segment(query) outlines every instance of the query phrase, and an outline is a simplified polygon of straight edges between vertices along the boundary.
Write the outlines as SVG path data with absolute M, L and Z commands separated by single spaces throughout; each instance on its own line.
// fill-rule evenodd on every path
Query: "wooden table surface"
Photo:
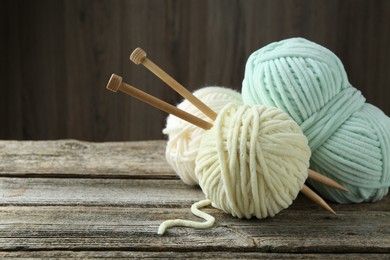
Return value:
M 319 208 L 304 197 L 299 196 L 292 206 L 272 218 L 262 219 L 240 220 L 211 207 L 204 209 L 216 218 L 216 224 L 210 229 L 172 228 L 162 236 L 157 235 L 157 228 L 162 221 L 175 218 L 200 220 L 190 213 L 190 204 L 204 198 L 200 188 L 187 186 L 180 181 L 166 163 L 164 157 L 165 141 L 98 143 L 81 142 L 74 140 L 53 141 L 0 141 L 0 257 L 36 257 L 41 258 L 64 257 L 109 257 L 219 258 L 301 258 L 308 259 L 348 257 L 355 259 L 390 258 L 390 196 L 379 202 L 370 204 L 344 205 L 331 204 L 338 214 L 334 216 Z

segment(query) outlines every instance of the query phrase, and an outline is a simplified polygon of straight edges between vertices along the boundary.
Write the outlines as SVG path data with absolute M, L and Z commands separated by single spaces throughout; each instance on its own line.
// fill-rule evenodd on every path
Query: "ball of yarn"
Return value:
M 185 183 L 189 185 L 197 185 L 198 181 L 195 175 L 195 161 L 199 147 L 201 138 L 205 130 L 179 118 L 170 114 L 167 119 L 166 127 L 163 131 L 163 133 L 168 135 L 168 140 L 166 150 L 166 158 L 168 162 L 182 180 Z M 228 103 L 242 104 L 242 99 L 241 94 L 231 89 L 220 87 L 211 86 L 202 88 L 192 93 L 217 113 Z M 200 118 L 210 122 L 210 119 L 187 100 L 185 100 L 177 106 L 177 107 Z
M 211 200 L 213 206 L 240 218 L 244 217 L 249 218 L 253 216 L 264 218 L 268 216 L 273 216 L 290 205 L 301 189 L 307 177 L 307 171 L 309 166 L 310 150 L 307 139 L 297 124 L 284 112 L 279 109 L 262 106 L 253 106 L 228 104 L 219 113 L 213 127 L 204 133 L 196 160 L 195 172 L 206 198 Z
M 311 168 L 335 180 L 350 191 L 344 192 L 327 187 L 313 181 L 309 182 L 322 196 L 330 200 L 341 203 L 350 203 L 371 202 L 381 199 L 387 194 L 390 183 L 390 119 L 381 110 L 367 103 L 361 93 L 350 84 L 342 63 L 334 53 L 322 46 L 302 38 L 293 38 L 270 44 L 252 53 L 247 62 L 242 90 L 244 104 L 260 104 L 277 107 L 288 113 L 300 126 L 307 138 L 312 152 L 311 162 Z

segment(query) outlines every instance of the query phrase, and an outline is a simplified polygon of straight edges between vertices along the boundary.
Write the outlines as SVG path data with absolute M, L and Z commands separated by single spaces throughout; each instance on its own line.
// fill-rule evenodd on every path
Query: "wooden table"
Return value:
M 164 159 L 165 141 L 102 143 L 91 143 L 72 140 L 54 141 L 0 141 L 0 257 L 110 257 L 115 257 L 218 258 L 328 258 L 344 257 L 359 258 L 390 258 L 390 197 L 373 204 L 343 205 L 331 204 L 338 214 L 334 217 L 301 196 L 288 209 L 269 219 L 240 220 L 213 208 L 204 209 L 216 218 L 216 224 L 211 229 L 172 228 L 163 237 L 156 234 L 160 223 L 167 219 L 179 218 L 199 220 L 189 212 L 191 204 L 205 197 L 199 188 L 186 186 L 177 178 Z

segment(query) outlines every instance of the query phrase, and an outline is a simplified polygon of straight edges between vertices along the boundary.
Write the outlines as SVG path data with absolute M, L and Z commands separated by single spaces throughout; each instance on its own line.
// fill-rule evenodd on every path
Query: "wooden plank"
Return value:
M 101 177 L 105 176 L 114 177 L 127 177 L 162 178 L 177 178 L 173 171 L 166 162 L 165 157 L 165 149 L 166 141 L 123 142 L 95 143 L 72 140 L 60 140 L 56 141 L 27 141 L 23 142 L 13 141 L 0 141 L 0 176 L 32 176 L 36 175 L 41 176 L 49 175 L 64 176 L 90 176 Z
M 311 254 L 307 253 L 301 254 L 294 254 L 250 252 L 228 252 L 224 251 L 202 252 L 160 252 L 138 251 L 56 251 L 19 251 L 17 252 L 0 252 L 0 257 L 5 258 L 38 258 L 42 259 L 53 258 L 71 258 L 75 259 L 94 258 L 132 258 L 141 259 L 139 258 L 164 259 L 326 259 L 330 260 L 335 259 L 345 259 L 364 260 L 368 259 L 372 260 L 389 258 L 389 254 L 358 254 L 354 253 L 332 254 Z
M 255 219 L 247 220 L 240 220 L 215 209 L 204 209 L 216 218 L 216 223 L 211 229 L 201 230 L 180 227 L 169 230 L 162 236 L 156 235 L 157 227 L 163 220 L 181 217 L 187 219 L 196 219 L 188 209 L 179 208 L 117 207 L 78 206 L 66 207 L 51 206 L 29 207 L 8 206 L 0 208 L 0 250 L 96 250 L 100 249 L 142 251 L 215 251 L 221 250 L 234 251 L 285 253 L 386 253 L 390 252 L 390 238 L 389 211 L 367 212 L 363 214 L 350 211 L 340 211 L 340 217 L 326 218 L 322 212 L 315 212 L 303 215 L 301 210 L 285 210 L 273 218 L 259 220 Z
M 121 31 L 123 15 L 127 13 L 123 9 L 123 1 L 79 1 L 64 1 L 63 18 L 65 25 L 65 69 L 63 73 L 66 79 L 66 89 L 64 99 L 60 102 L 65 108 L 66 116 L 60 117 L 66 122 L 64 130 L 57 133 L 57 139 L 62 137 L 96 141 L 111 140 L 129 140 L 128 136 L 143 131 L 129 131 L 124 124 L 128 122 L 135 123 L 135 118 L 129 117 L 130 103 L 129 98 L 118 96 L 108 92 L 105 87 L 110 76 L 114 72 L 122 75 L 123 71 L 121 60 L 128 60 L 128 44 L 122 41 L 123 35 Z M 143 124 L 139 121 L 136 126 Z M 161 137 L 161 131 L 155 130 L 159 132 Z
M 164 205 L 168 207 L 183 205 L 187 207 L 192 203 L 205 198 L 200 188 L 187 186 L 178 180 L 138 180 L 116 179 L 87 179 L 79 178 L 75 179 L 65 178 L 58 179 L 52 178 L 3 178 L 0 178 L 0 205 L 117 205 L 130 206 L 134 205 L 141 206 L 153 206 Z
M 194 202 L 205 198 L 199 187 L 194 187 L 186 185 L 180 180 L 142 179 L 115 179 L 61 178 L 12 178 L 2 177 L 0 180 L 0 205 L 69 205 L 97 205 L 102 206 L 106 205 L 148 207 L 180 207 L 187 208 Z M 390 211 L 390 195 L 375 203 L 351 204 L 347 204 L 343 205 L 331 203 L 331 205 L 337 212 L 342 211 L 351 211 L 357 214 L 364 214 L 365 212 L 382 211 Z M 310 214 L 313 211 L 323 212 L 325 217 L 330 215 L 305 197 L 300 195 L 290 208 L 297 210 L 303 210 Z
M 1 121 L 5 122 L 0 131 L 0 138 L 31 139 L 42 139 L 53 138 L 66 129 L 64 95 L 66 91 L 65 58 L 65 40 L 63 16 L 64 8 L 63 0 L 57 2 L 41 0 L 35 3 L 16 1 L 3 1 L 0 5 L 6 7 L 4 17 L 6 21 L 6 28 L 7 32 L 2 38 L 5 43 L 6 54 L 1 62 L 5 63 L 6 69 L 1 77 L 6 79 L 2 84 L 2 89 L 6 91 L 0 95 L 0 102 L 6 105 L 5 113 L 1 113 Z
M 0 57 L 2 57 L 0 64 L 0 78 L 2 78 L 1 86 L 2 92 L 0 96 L 0 118 L 4 123 L 0 129 L 0 139 L 8 138 L 11 139 L 21 139 L 23 136 L 23 115 L 25 111 L 23 111 L 22 101 L 23 79 L 21 67 L 22 63 L 21 58 L 23 55 L 20 46 L 24 44 L 20 39 L 21 36 L 20 29 L 15 30 L 15 28 L 22 28 L 18 15 L 8 15 L 11 14 L 16 14 L 20 13 L 23 3 L 14 1 L 2 1 L 0 10 L 1 14 L 0 28 L 0 32 L 3 37 L 0 46 Z M 27 5 L 30 3 L 24 3 Z

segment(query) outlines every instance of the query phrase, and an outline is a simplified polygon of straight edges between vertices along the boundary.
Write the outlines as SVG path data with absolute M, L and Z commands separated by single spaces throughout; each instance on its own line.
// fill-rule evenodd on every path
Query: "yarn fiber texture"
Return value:
M 195 172 L 206 198 L 211 200 L 213 206 L 240 218 L 250 218 L 254 216 L 261 218 L 273 216 L 290 205 L 302 188 L 307 177 L 309 164 L 310 152 L 307 139 L 297 124 L 284 112 L 279 109 L 262 106 L 255 106 L 227 104 L 219 113 L 213 127 L 203 135 L 196 160 Z
M 201 138 L 206 130 L 191 124 L 173 115 L 168 115 L 166 126 L 162 133 L 168 135 L 168 140 L 166 150 L 166 157 L 167 161 L 184 183 L 191 185 L 197 185 L 198 181 L 195 175 L 195 161 L 200 144 Z M 214 86 L 202 88 L 192 93 L 217 113 L 228 103 L 242 104 L 242 99 L 241 94 L 231 89 Z M 211 120 L 191 103 L 187 100 L 182 101 L 177 107 L 204 120 L 211 122 Z
M 246 65 L 242 89 L 244 104 L 260 104 L 277 107 L 288 113 L 300 126 L 303 132 L 307 136 L 312 153 L 310 168 L 337 181 L 350 191 L 344 192 L 330 188 L 314 181 L 308 181 L 324 198 L 340 203 L 348 203 L 373 202 L 381 199 L 387 194 L 390 183 L 390 119 L 379 108 L 365 102 L 365 97 L 349 83 L 347 75 L 342 63 L 336 55 L 324 47 L 302 38 L 293 38 L 270 44 L 256 51 L 250 55 Z

